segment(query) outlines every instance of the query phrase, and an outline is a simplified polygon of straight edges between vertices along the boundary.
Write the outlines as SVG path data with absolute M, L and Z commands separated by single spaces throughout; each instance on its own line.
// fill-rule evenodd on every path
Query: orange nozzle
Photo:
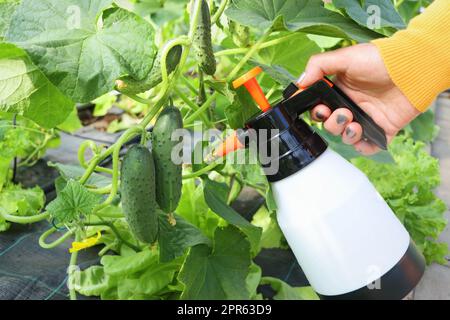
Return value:
M 239 140 L 236 132 L 234 132 L 229 136 L 225 139 L 225 140 L 213 153 L 214 157 L 223 157 L 227 155 L 229 153 L 235 151 L 239 149 L 243 149 L 245 147 Z
M 239 78 L 232 82 L 235 89 L 243 85 L 244 85 L 254 100 L 262 111 L 264 112 L 270 109 L 270 105 L 255 77 L 262 72 L 262 68 L 258 66 L 254 68 Z

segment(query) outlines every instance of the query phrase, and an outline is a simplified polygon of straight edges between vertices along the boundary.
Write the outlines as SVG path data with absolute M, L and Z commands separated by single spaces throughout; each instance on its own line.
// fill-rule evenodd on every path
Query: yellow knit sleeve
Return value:
M 450 87 L 450 0 L 435 0 L 422 14 L 412 19 L 407 29 L 399 31 L 389 38 L 379 39 L 372 41 L 378 48 L 389 73 L 393 81 L 419 111 L 425 111 L 439 93 Z

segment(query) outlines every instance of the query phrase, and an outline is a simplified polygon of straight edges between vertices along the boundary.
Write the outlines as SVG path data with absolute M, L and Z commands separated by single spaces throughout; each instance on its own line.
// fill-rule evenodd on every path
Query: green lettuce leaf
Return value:
M 37 186 L 33 188 L 25 189 L 18 185 L 10 184 L 1 190 L 0 195 L 0 210 L 10 215 L 23 216 L 30 216 L 38 214 L 44 206 L 45 202 L 45 195 L 42 189 Z M 9 228 L 10 224 L 0 216 L 0 231 L 5 231 Z
M 416 244 L 423 251 L 428 263 L 434 262 L 446 263 L 445 256 L 448 252 L 447 245 L 438 242 L 438 237 L 448 223 L 444 217 L 446 209 L 445 203 L 434 194 L 433 189 L 439 185 L 440 181 L 439 165 L 438 160 L 429 155 L 425 148 L 425 144 L 421 142 L 415 142 L 411 139 L 404 136 L 399 136 L 390 144 L 390 151 L 396 164 L 381 164 L 365 158 L 352 159 L 352 162 L 366 174 L 408 230 Z
M 319 298 L 316 294 L 311 287 L 292 287 L 283 281 L 279 279 L 271 277 L 263 277 L 261 280 L 261 285 L 270 285 L 274 289 L 276 293 L 273 298 L 275 300 L 319 300 Z

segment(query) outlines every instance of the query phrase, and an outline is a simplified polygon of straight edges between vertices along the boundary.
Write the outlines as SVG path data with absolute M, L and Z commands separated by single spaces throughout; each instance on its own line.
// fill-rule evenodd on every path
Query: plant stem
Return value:
M 298 36 L 298 35 L 294 33 L 286 36 L 271 40 L 263 43 L 259 46 L 259 50 L 280 44 L 291 39 L 292 38 Z M 243 54 L 247 52 L 252 49 L 246 48 L 234 48 L 232 49 L 228 49 L 216 52 L 214 56 L 222 56 L 239 54 Z
M 121 146 L 136 135 L 138 131 L 144 130 L 155 116 L 157 115 L 160 109 L 165 103 L 168 96 L 168 92 L 170 92 L 176 81 L 167 82 L 167 70 L 165 58 L 171 47 L 179 44 L 185 46 L 187 50 L 183 50 L 179 65 L 173 76 L 176 80 L 180 75 L 180 73 L 186 62 L 197 26 L 201 7 L 201 0 L 196 0 L 193 13 L 187 40 L 186 37 L 182 37 L 172 40 L 165 46 L 161 65 L 164 80 L 160 94 L 155 99 L 155 105 L 151 110 L 142 120 L 138 126 L 128 129 L 115 144 L 107 148 L 105 151 L 91 159 L 86 170 L 81 178 L 79 182 L 83 184 L 88 180 L 100 161 L 101 161 L 113 153 L 113 177 L 111 194 L 104 203 L 96 208 L 97 211 L 106 206 L 112 201 L 117 192 L 118 174 L 118 157 Z
M 229 1 L 230 0 L 222 0 L 222 1 L 220 4 L 218 9 L 211 19 L 211 23 L 212 25 L 216 24 L 219 20 L 225 9 Z
M 132 244 L 123 238 L 122 237 L 116 227 L 111 222 L 103 221 L 104 222 L 88 223 L 83 224 L 86 226 L 106 226 L 110 228 L 111 230 L 121 242 L 129 247 L 135 251 L 138 252 L 140 251 L 140 248 Z
M 220 164 L 216 162 L 212 162 L 212 163 L 197 171 L 186 175 L 183 175 L 182 179 L 184 180 L 186 179 L 190 179 L 198 177 L 212 170 Z
M 137 95 L 129 93 L 126 93 L 126 94 L 116 88 L 117 91 L 135 101 L 139 103 L 148 105 L 151 104 L 152 101 L 149 99 L 144 98 L 140 97 Z
M 179 89 L 175 86 L 174 85 L 173 90 L 177 96 L 178 95 L 182 101 L 183 100 L 193 111 L 195 111 L 199 109 L 199 106 L 192 101 Z M 210 120 L 203 114 L 201 116 L 203 121 L 210 127 L 212 127 L 212 124 Z
M 107 199 L 102 203 L 94 208 L 93 213 L 94 213 L 103 208 L 109 205 L 114 199 L 117 194 L 118 190 L 119 170 L 119 159 L 120 151 L 124 143 L 140 132 L 142 132 L 142 127 L 138 126 L 129 129 L 126 133 L 121 136 L 115 144 L 112 157 L 113 169 L 112 167 L 113 176 L 112 174 L 111 190 L 109 195 Z M 146 133 L 141 133 L 144 134 Z
M 74 270 L 77 263 L 78 253 L 79 252 L 75 251 L 71 253 L 71 255 L 68 270 L 68 283 L 71 284 L 70 278 L 71 278 L 75 270 Z M 69 285 L 69 290 L 70 300 L 77 300 L 77 297 L 76 292 L 72 285 L 70 287 Z M 75 233 L 75 242 L 80 241 L 80 237 L 79 233 Z
M 111 184 L 102 188 L 88 188 L 88 190 L 94 193 L 99 194 L 108 194 L 110 193 L 112 188 Z
M 267 38 L 271 34 L 271 29 L 268 29 L 259 40 L 247 53 L 233 69 L 227 77 L 226 76 L 225 82 L 229 82 L 234 78 L 241 69 L 253 55 L 253 54 L 259 50 L 260 46 Z M 186 124 L 190 124 L 197 119 L 200 115 L 202 113 L 208 109 L 212 103 L 218 96 L 218 92 L 217 91 L 213 93 L 201 107 L 187 118 L 185 122 Z
M 180 76 L 179 79 L 181 79 L 181 80 L 189 89 L 196 97 L 199 94 L 197 90 L 192 84 L 192 83 L 183 76 Z
M 85 154 L 88 147 L 92 150 L 93 154 L 95 154 L 95 150 L 97 146 L 94 141 L 90 140 L 85 140 L 80 146 L 78 150 L 78 160 L 80 164 L 83 168 L 89 168 L 85 159 Z M 97 165 L 93 171 L 106 173 L 109 174 L 113 175 L 111 174 L 113 173 L 111 169 L 98 166 Z
M 0 217 L 7 221 L 19 224 L 29 224 L 38 222 L 46 219 L 49 217 L 49 213 L 47 212 L 42 213 L 37 215 L 29 216 L 19 216 L 11 215 L 7 213 L 4 212 L 3 209 L 0 209 Z
M 51 249 L 61 244 L 74 234 L 74 231 L 70 230 L 65 233 L 60 237 L 56 240 L 50 243 L 47 243 L 46 240 L 47 238 L 58 230 L 54 228 L 50 228 L 50 229 L 46 231 L 40 236 L 39 240 L 39 244 L 42 248 L 47 249 Z

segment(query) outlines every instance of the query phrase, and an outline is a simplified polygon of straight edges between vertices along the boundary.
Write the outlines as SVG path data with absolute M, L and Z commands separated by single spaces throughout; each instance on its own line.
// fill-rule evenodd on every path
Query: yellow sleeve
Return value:
M 412 19 L 407 29 L 399 31 L 389 38 L 378 39 L 371 42 L 378 48 L 389 73 L 393 81 L 419 111 L 425 111 L 439 93 L 450 87 L 450 0 L 435 0 L 422 14 Z

